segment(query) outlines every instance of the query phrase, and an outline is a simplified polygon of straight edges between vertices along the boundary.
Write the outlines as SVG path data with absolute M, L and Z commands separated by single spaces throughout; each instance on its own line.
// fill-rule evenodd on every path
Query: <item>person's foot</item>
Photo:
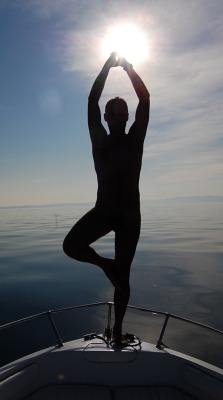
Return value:
M 126 347 L 128 346 L 128 342 L 122 334 L 121 332 L 117 333 L 116 334 L 113 330 L 112 337 L 112 342 L 113 340 L 116 345 L 116 346 L 121 347 L 121 348 Z

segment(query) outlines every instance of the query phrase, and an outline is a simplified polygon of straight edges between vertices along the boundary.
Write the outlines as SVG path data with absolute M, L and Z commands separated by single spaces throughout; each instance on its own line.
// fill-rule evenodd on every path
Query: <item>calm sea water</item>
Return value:
M 223 306 L 223 203 L 207 204 L 152 204 L 142 201 L 142 228 L 141 235 L 131 272 L 131 293 L 130 304 L 169 312 L 207 324 L 223 330 L 222 310 Z M 1 306 L 0 319 L 1 324 L 46 310 L 81 304 L 113 300 L 113 289 L 100 269 L 94 266 L 77 262 L 70 259 L 62 252 L 63 239 L 68 231 L 81 215 L 90 209 L 92 205 L 83 205 L 22 208 L 5 208 L 0 210 L 0 302 Z M 100 252 L 110 257 L 113 255 L 113 241 L 114 237 L 112 233 L 95 243 L 95 248 Z M 78 316 L 80 324 L 87 326 L 90 317 L 87 313 L 85 317 Z M 127 315 L 126 322 L 127 329 L 131 318 Z M 97 318 L 93 317 L 91 322 L 96 326 Z M 137 330 L 134 325 L 135 317 L 133 316 L 131 324 Z M 64 321 L 63 327 L 67 327 L 68 322 Z M 99 312 L 98 319 L 103 316 Z

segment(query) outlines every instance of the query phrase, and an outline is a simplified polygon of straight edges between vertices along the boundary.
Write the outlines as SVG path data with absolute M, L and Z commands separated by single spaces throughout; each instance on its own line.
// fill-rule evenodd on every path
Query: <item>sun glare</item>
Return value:
M 102 50 L 103 56 L 107 57 L 111 53 L 114 51 L 120 56 L 125 58 L 134 65 L 138 64 L 148 58 L 149 53 L 148 44 L 146 39 L 146 35 L 139 28 L 132 24 L 120 24 L 110 28 L 107 32 L 104 38 L 102 45 Z

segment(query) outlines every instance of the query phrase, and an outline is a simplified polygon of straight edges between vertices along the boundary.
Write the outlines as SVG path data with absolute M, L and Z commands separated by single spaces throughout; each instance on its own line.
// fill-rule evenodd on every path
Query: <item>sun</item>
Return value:
M 135 25 L 133 24 L 118 24 L 108 29 L 102 42 L 102 53 L 103 57 L 107 57 L 111 53 L 114 51 L 121 57 L 126 58 L 131 64 L 135 65 L 140 63 L 149 57 L 149 52 L 149 46 L 148 46 L 146 34 Z

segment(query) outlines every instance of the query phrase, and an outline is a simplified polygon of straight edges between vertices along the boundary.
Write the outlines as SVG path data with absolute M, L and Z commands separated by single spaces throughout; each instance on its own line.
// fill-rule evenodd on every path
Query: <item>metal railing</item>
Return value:
M 107 325 L 105 329 L 105 336 L 109 337 L 111 333 L 112 308 L 114 304 L 113 302 L 100 302 L 96 303 L 92 303 L 51 310 L 20 319 L 0 326 L 0 331 L 22 324 L 29 321 L 40 319 L 44 317 L 47 317 L 51 326 L 57 341 L 56 347 L 63 347 L 63 341 L 61 337 L 55 322 L 54 315 L 62 313 L 69 312 L 79 309 L 84 308 L 89 308 L 103 306 L 108 306 L 107 317 Z M 144 313 L 149 313 L 155 315 L 161 315 L 165 318 L 157 341 L 156 346 L 158 349 L 162 349 L 166 347 L 163 342 L 163 338 L 170 318 L 188 323 L 205 329 L 223 336 L 223 331 L 214 328 L 204 324 L 188 319 L 166 312 L 151 309 L 128 305 L 127 307 L 128 309 L 140 311 Z

